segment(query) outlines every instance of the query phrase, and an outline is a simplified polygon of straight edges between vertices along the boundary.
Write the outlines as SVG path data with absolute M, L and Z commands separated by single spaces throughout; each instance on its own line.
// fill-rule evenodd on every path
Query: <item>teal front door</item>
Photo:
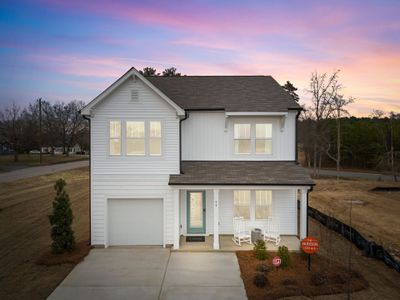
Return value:
M 206 206 L 205 191 L 187 191 L 187 230 L 188 234 L 205 234 L 206 222 Z

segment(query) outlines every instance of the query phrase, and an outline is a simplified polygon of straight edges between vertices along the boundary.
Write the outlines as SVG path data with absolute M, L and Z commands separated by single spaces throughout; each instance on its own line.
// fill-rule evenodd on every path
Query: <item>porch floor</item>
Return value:
M 218 250 L 213 250 L 213 235 L 205 236 L 205 242 L 186 242 L 186 236 L 181 235 L 180 240 L 180 249 L 172 251 L 222 251 L 231 252 L 243 250 L 252 250 L 254 246 L 243 242 L 241 246 L 237 246 L 232 240 L 233 235 L 219 235 L 220 249 Z M 298 251 L 300 248 L 300 242 L 297 236 L 281 236 L 281 243 L 277 246 L 271 242 L 266 243 L 268 251 L 273 251 L 277 250 L 279 246 L 283 245 L 287 246 L 289 250 L 294 251 Z

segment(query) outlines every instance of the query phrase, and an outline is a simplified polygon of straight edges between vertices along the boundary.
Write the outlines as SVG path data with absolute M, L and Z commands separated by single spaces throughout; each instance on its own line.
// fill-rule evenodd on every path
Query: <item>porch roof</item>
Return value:
M 169 185 L 291 185 L 312 186 L 316 184 L 310 177 L 305 169 L 296 162 L 292 161 L 182 161 L 182 168 L 183 174 L 177 175 L 170 175 L 169 181 Z

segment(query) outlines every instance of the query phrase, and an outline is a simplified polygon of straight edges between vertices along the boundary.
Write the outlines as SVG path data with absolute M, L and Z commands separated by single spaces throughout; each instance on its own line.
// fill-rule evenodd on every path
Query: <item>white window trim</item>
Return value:
M 152 120 L 148 120 L 148 138 L 147 142 L 148 148 L 148 156 L 153 157 L 159 157 L 163 156 L 164 145 L 163 140 L 164 142 L 164 129 L 163 122 L 164 121 L 160 120 L 150 119 Z M 160 122 L 160 125 L 161 137 L 154 137 L 152 138 L 150 135 L 150 122 Z M 160 139 L 160 145 L 161 149 L 160 150 L 160 154 L 151 154 L 150 151 L 150 140 L 152 139 Z
M 275 126 L 274 122 L 270 120 L 266 121 L 262 120 L 233 120 L 232 125 L 231 141 L 232 147 L 232 155 L 238 157 L 253 157 L 251 156 L 267 157 L 269 158 L 274 156 L 274 136 L 275 136 L 274 132 Z M 251 148 L 250 146 L 251 152 L 249 153 L 235 153 L 235 140 L 239 140 L 235 139 L 234 130 L 235 124 L 250 124 L 250 134 Z M 272 128 L 272 137 L 268 139 L 256 139 L 256 124 L 271 124 Z M 256 140 L 271 140 L 271 153 L 256 153 Z
M 118 119 L 109 119 L 107 125 L 107 135 L 108 139 L 107 144 L 108 145 L 107 152 L 109 157 L 121 157 L 123 154 L 123 145 L 124 123 L 122 120 Z M 120 139 L 119 137 L 120 143 L 120 153 L 118 154 L 111 154 L 110 148 L 111 146 L 111 140 L 114 139 L 119 139 L 117 138 L 112 138 L 110 135 L 110 130 L 111 128 L 110 123 L 113 122 L 120 122 Z
M 250 196 L 249 203 L 248 209 L 249 207 L 249 218 L 244 218 L 245 221 L 251 221 L 252 219 L 252 192 L 251 190 L 243 189 L 235 189 L 237 190 L 233 190 L 233 195 L 232 199 L 233 203 L 233 213 L 235 216 L 235 206 L 234 197 L 235 191 L 244 191 L 249 192 Z M 245 207 L 247 206 L 241 205 L 238 207 Z
M 125 136 L 124 134 L 125 140 L 125 148 L 124 148 L 126 157 L 127 156 L 142 156 L 140 157 L 146 156 L 147 149 L 146 144 L 146 140 L 147 122 L 144 120 L 127 120 L 124 122 Z M 127 137 L 127 123 L 129 122 L 143 122 L 144 124 L 144 136 L 143 138 L 131 137 Z M 143 140 L 144 142 L 144 150 L 143 154 L 128 154 L 127 150 L 128 140 Z
M 273 195 L 272 190 L 263 189 L 259 189 L 254 191 L 254 220 L 257 221 L 265 221 L 271 219 L 273 215 Z M 256 214 L 257 216 L 257 195 L 256 197 L 257 191 L 269 191 L 271 194 L 271 205 L 270 203 L 271 211 L 271 215 L 269 217 L 265 218 L 263 218 L 257 219 Z
M 234 195 L 235 191 L 250 191 L 250 205 L 249 203 L 250 218 L 248 219 L 244 219 L 245 221 L 252 222 L 266 221 L 272 219 L 274 214 L 274 194 L 272 189 L 235 189 L 233 190 L 232 191 L 232 195 L 233 213 L 234 216 L 235 207 L 234 200 Z M 256 200 L 256 191 L 270 191 L 271 193 L 271 216 L 267 218 L 263 219 L 257 219 L 256 216 L 256 211 L 257 207 Z
M 165 120 L 161 118 L 159 119 L 149 119 L 131 118 L 127 119 L 109 118 L 107 121 L 107 140 L 108 138 L 107 145 L 108 145 L 107 150 L 107 154 L 108 158 L 113 159 L 124 157 L 128 157 L 134 159 L 158 160 L 164 158 L 165 140 Z M 142 121 L 145 122 L 145 155 L 127 155 L 126 150 L 126 121 L 133 122 L 138 121 L 138 122 Z M 161 155 L 149 155 L 149 136 L 150 135 L 149 128 L 149 121 L 159 121 L 161 124 Z M 121 122 L 121 150 L 120 155 L 112 155 L 110 152 L 110 121 L 117 121 Z
M 271 156 L 273 153 L 273 135 L 274 137 L 273 130 L 273 123 L 271 122 L 254 122 L 254 154 L 257 155 L 266 155 Z M 271 137 L 269 138 L 257 138 L 256 135 L 256 126 L 260 124 L 270 124 L 271 126 Z M 256 144 L 258 140 L 263 141 L 271 141 L 271 153 L 257 153 L 256 148 Z

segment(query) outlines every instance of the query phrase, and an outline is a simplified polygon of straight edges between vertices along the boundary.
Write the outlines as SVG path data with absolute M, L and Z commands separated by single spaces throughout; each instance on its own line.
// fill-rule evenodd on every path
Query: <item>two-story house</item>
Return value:
M 81 113 L 90 120 L 91 155 L 90 162 L 90 193 L 91 245 L 173 245 L 174 249 L 179 249 L 181 236 L 194 235 L 212 236 L 214 249 L 219 249 L 220 235 L 233 235 L 233 217 L 243 217 L 250 227 L 262 227 L 269 218 L 279 222 L 280 234 L 305 238 L 307 231 L 307 202 L 308 192 L 314 184 L 307 173 L 297 162 L 296 123 L 301 108 L 281 86 L 270 76 L 193 76 L 171 77 L 144 77 L 133 67 L 85 107 Z

